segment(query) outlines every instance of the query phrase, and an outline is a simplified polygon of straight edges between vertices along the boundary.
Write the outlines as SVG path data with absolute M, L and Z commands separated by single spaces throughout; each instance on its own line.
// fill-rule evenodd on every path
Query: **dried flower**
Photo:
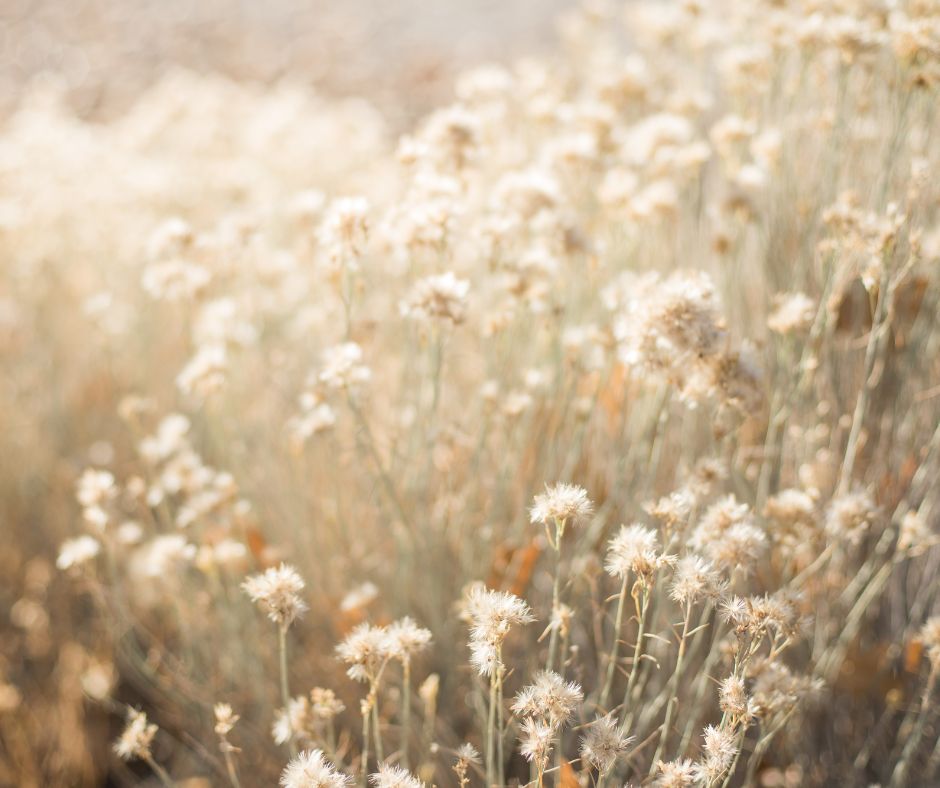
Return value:
M 448 322 L 453 325 L 461 323 L 465 318 L 467 297 L 470 286 L 469 281 L 457 278 L 453 272 L 447 272 L 443 274 L 424 278 L 416 283 L 409 298 L 401 306 L 401 313 L 415 320 Z
M 275 743 L 284 744 L 303 737 L 310 727 L 311 719 L 311 709 L 309 699 L 304 696 L 298 696 L 290 699 L 286 708 L 280 708 L 275 711 L 275 715 L 271 730 L 272 737 Z
M 114 476 L 108 470 L 99 470 L 88 468 L 83 473 L 78 482 L 76 496 L 82 507 L 89 508 L 103 505 L 116 496 L 117 492 Z
M 329 720 L 334 718 L 343 712 L 346 708 L 344 704 L 335 694 L 332 690 L 326 688 L 316 687 L 310 693 L 311 711 L 314 717 L 319 720 Z
M 83 535 L 73 539 L 65 541 L 61 546 L 55 565 L 61 570 L 68 570 L 82 565 L 90 561 L 100 553 L 101 546 L 98 540 L 88 535 Z
M 617 535 L 610 541 L 605 566 L 606 571 L 613 577 L 624 578 L 631 572 L 635 575 L 637 582 L 648 588 L 652 585 L 655 574 L 659 568 L 673 563 L 674 557 L 663 555 L 659 552 L 658 538 L 656 532 L 639 524 L 635 524 L 628 526 L 622 526 Z
M 584 698 L 580 686 L 572 682 L 567 682 L 559 675 L 551 671 L 542 671 L 535 676 L 533 683 L 523 688 L 517 695 L 512 705 L 512 709 L 517 715 L 536 718 L 549 724 L 553 729 L 557 729 L 567 722 Z
M 217 703 L 214 707 L 215 728 L 214 729 L 217 734 L 223 737 L 227 735 L 233 728 L 240 718 L 239 715 L 235 714 L 230 704 L 226 703 Z
M 743 679 L 734 675 L 725 678 L 721 683 L 719 689 L 719 705 L 722 711 L 729 715 L 733 721 L 748 718 L 751 714 L 750 706 Z
M 424 783 L 408 771 L 400 767 L 386 764 L 381 764 L 378 772 L 370 775 L 369 781 L 376 788 L 424 788 Z
M 697 766 L 697 771 L 699 778 L 707 782 L 713 781 L 723 776 L 731 765 L 738 750 L 735 733 L 731 728 L 708 725 L 704 730 L 703 759 Z
M 431 634 L 429 630 L 420 627 L 409 617 L 405 617 L 389 625 L 387 634 L 391 644 L 391 650 L 402 659 L 409 659 L 415 654 L 427 648 L 431 641 Z
M 129 761 L 136 758 L 146 760 L 151 759 L 151 752 L 150 748 L 158 729 L 157 725 L 149 723 L 145 712 L 131 709 L 128 713 L 128 722 L 123 732 L 114 745 L 114 751 L 122 760 Z
M 659 773 L 653 784 L 656 788 L 688 788 L 694 784 L 698 778 L 698 773 L 692 761 L 687 759 L 668 762 L 658 762 L 657 767 Z
M 480 585 L 472 588 L 467 596 L 465 612 L 471 624 L 470 646 L 471 650 L 471 661 L 482 675 L 493 676 L 502 665 L 499 653 L 502 642 L 508 634 L 512 625 L 529 623 L 534 620 L 527 603 L 510 593 L 489 590 Z
M 857 544 L 874 523 L 878 511 L 869 491 L 861 489 L 857 489 L 835 498 L 831 501 L 826 513 L 825 526 L 827 533 L 834 538 L 843 539 L 853 544 Z
M 457 748 L 456 753 L 458 759 L 467 763 L 472 763 L 476 764 L 480 763 L 480 755 L 473 745 L 469 743 L 463 743 Z
M 470 764 L 480 764 L 480 757 L 478 752 L 470 743 L 463 743 L 456 749 L 456 761 L 453 767 L 455 773 L 461 786 L 465 786 L 468 781 L 467 774 Z
M 290 760 L 281 775 L 279 783 L 283 788 L 344 788 L 352 783 L 352 778 L 338 771 L 334 765 L 328 762 L 321 750 L 316 749 L 302 752 Z
M 899 529 L 898 550 L 907 552 L 913 557 L 919 556 L 940 542 L 940 535 L 935 534 L 919 513 L 914 511 L 908 511 L 902 519 Z
M 350 389 L 369 382 L 371 378 L 371 372 L 368 367 L 361 363 L 363 355 L 362 350 L 359 345 L 353 342 L 347 342 L 328 349 L 323 355 L 323 367 L 319 377 L 320 382 L 330 388 L 339 389 Z
M 633 742 L 635 737 L 627 737 L 618 723 L 611 714 L 598 718 L 588 728 L 580 743 L 580 755 L 583 760 L 603 775 L 611 770 L 619 757 L 629 746 Z
M 255 601 L 272 621 L 283 627 L 287 627 L 308 608 L 299 595 L 306 585 L 294 568 L 283 563 L 278 568 L 270 568 L 261 574 L 252 576 L 245 580 L 242 587 L 254 603 Z
M 593 512 L 593 505 L 589 498 L 585 489 L 576 485 L 565 483 L 559 483 L 546 488 L 546 492 L 535 496 L 534 503 L 530 510 L 530 519 L 532 523 L 539 523 L 547 525 L 558 523 L 567 523 L 575 526 L 583 524 Z
M 552 726 L 532 718 L 525 718 L 521 724 L 520 745 L 520 752 L 527 761 L 538 764 L 540 770 L 543 770 L 550 754 L 555 736 L 555 730 Z
M 802 293 L 796 292 L 777 297 L 776 310 L 768 317 L 767 324 L 772 331 L 781 334 L 801 333 L 809 329 L 814 319 L 816 311 L 816 305 L 809 297 Z
M 357 682 L 375 681 L 383 665 L 391 658 L 401 656 L 398 642 L 392 639 L 387 628 L 363 623 L 352 630 L 336 648 L 337 657 L 349 665 L 347 675 Z
M 348 612 L 367 607 L 372 602 L 379 596 L 379 588 L 372 582 L 366 581 L 366 582 L 352 589 L 345 595 L 340 603 L 340 610 L 343 612 Z
M 691 604 L 706 596 L 716 596 L 723 590 L 723 585 L 713 564 L 700 556 L 692 554 L 683 557 L 678 561 L 670 590 L 670 597 L 681 605 Z

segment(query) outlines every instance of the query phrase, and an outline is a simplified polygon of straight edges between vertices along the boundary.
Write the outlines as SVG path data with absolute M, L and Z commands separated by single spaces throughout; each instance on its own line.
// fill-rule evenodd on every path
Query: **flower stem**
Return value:
M 496 756 L 495 747 L 496 710 L 497 700 L 497 688 L 496 677 L 495 672 L 490 678 L 489 702 L 487 728 L 485 739 L 486 745 L 486 772 L 487 786 L 493 786 L 495 778 L 495 760 Z
M 679 645 L 675 669 L 670 682 L 668 693 L 666 711 L 656 752 L 653 758 L 649 776 L 652 777 L 658 762 L 664 754 L 667 743 L 677 699 L 678 686 L 681 676 L 692 609 L 691 602 L 686 602 L 682 633 Z
M 561 542 L 565 525 L 564 521 L 556 521 L 556 531 L 554 545 L 556 555 L 555 576 L 554 574 L 552 608 L 551 612 L 549 650 L 546 670 L 553 671 L 557 655 L 560 623 L 560 594 L 561 572 Z
M 406 769 L 410 769 L 409 756 L 409 743 L 411 711 L 410 660 L 407 656 L 403 660 L 402 665 L 403 669 L 402 706 L 401 737 L 402 763 Z
M 361 754 L 360 779 L 360 784 L 365 786 L 367 782 L 370 728 L 369 722 L 370 716 L 370 710 L 369 701 L 362 701 L 361 711 L 362 715 L 362 728 L 363 746 Z
M 278 627 L 279 666 L 281 698 L 289 732 L 288 744 L 290 753 L 293 758 L 297 755 L 297 751 L 294 733 L 290 716 L 290 697 L 288 684 L 287 661 L 287 647 L 286 640 L 287 626 L 282 624 Z
M 373 728 L 373 736 L 375 747 L 377 761 L 381 764 L 384 760 L 384 753 L 380 730 L 380 721 L 378 709 L 378 687 L 377 684 L 373 687 L 371 703 L 371 709 Z
M 503 694 L 503 685 L 504 671 L 502 667 L 501 654 L 501 647 L 498 647 L 497 658 L 500 667 L 497 668 L 497 749 L 496 775 L 500 786 L 505 784 L 504 729 Z
M 149 755 L 144 755 L 143 759 L 156 775 L 163 785 L 167 788 L 175 788 L 175 784 L 174 782 L 166 770 L 162 767 Z
M 648 590 L 644 589 L 641 593 L 643 601 L 639 602 L 634 594 L 634 598 L 638 611 L 638 631 L 634 649 L 632 666 L 622 704 L 625 712 L 625 719 L 632 720 L 632 712 L 627 712 L 631 700 L 638 676 L 647 615 L 650 595 Z
M 602 709 L 606 708 L 616 672 L 620 641 L 620 637 L 627 593 L 628 578 L 625 573 L 618 600 L 613 639 L 605 683 L 598 703 Z
M 228 776 L 233 788 L 241 788 L 231 751 L 230 747 L 225 747 L 223 751 L 224 760 Z

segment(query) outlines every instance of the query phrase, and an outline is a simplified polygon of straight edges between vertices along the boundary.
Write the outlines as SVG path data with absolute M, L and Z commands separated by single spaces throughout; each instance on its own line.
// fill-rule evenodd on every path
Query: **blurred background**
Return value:
M 470 64 L 542 53 L 552 46 L 555 19 L 566 0 L 198 0 L 0 0 L 0 532 L 7 538 L 0 554 L 0 787 L 139 784 L 136 776 L 108 752 L 123 723 L 122 709 L 85 703 L 83 694 L 116 681 L 104 634 L 93 619 L 91 601 L 55 571 L 59 542 L 76 532 L 75 480 L 86 464 L 104 462 L 129 446 L 115 416 L 115 405 L 126 392 L 172 389 L 171 366 L 152 335 L 143 338 L 148 353 L 164 360 L 132 368 L 88 339 L 89 297 L 99 292 L 115 329 L 135 308 L 107 294 L 139 290 L 138 262 L 146 235 L 168 215 L 211 216 L 242 198 L 249 183 L 263 204 L 269 192 L 283 197 L 311 181 L 351 183 L 351 170 L 367 174 L 397 135 L 429 109 L 449 100 L 455 75 Z M 287 120 L 279 144 L 266 135 L 264 114 Z M 174 355 L 185 351 L 187 340 L 175 330 L 159 332 Z M 365 108 L 330 101 L 361 96 L 378 109 L 381 119 Z M 248 154 L 253 123 L 261 124 L 259 148 Z M 324 163 L 323 150 L 335 150 L 339 140 L 344 149 Z
M 138 94 L 175 67 L 225 75 L 237 80 L 270 83 L 286 77 L 313 86 L 329 95 L 362 95 L 376 102 L 391 123 L 398 124 L 447 95 L 454 73 L 467 64 L 537 52 L 550 43 L 554 19 L 567 0 L 326 0 L 199 0 L 1 0 L 0 5 L 0 113 L 8 115 L 28 81 L 42 73 L 62 82 L 79 117 L 107 119 L 127 108 Z

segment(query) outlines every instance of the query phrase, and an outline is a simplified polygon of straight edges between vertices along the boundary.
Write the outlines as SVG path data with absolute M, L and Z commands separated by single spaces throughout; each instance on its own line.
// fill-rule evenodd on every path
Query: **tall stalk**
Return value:
M 496 769 L 495 765 L 496 757 L 496 737 L 495 733 L 496 725 L 497 687 L 496 671 L 490 676 L 489 697 L 489 702 L 486 733 L 485 737 L 486 747 L 486 777 L 488 786 L 492 786 L 495 781 Z
M 367 698 L 361 701 L 362 733 L 363 744 L 360 759 L 360 785 L 365 786 L 367 783 L 370 742 L 370 702 Z
M 625 574 L 618 598 L 618 602 L 610 658 L 608 664 L 605 682 L 599 700 L 600 707 L 605 710 L 615 677 L 619 653 L 620 637 L 627 593 L 628 578 Z
M 288 681 L 287 652 L 286 634 L 288 625 L 281 623 L 278 628 L 279 668 L 281 699 L 288 728 L 288 747 L 292 757 L 297 756 L 297 750 L 290 712 L 290 698 Z
M 153 757 L 148 754 L 143 754 L 142 758 L 153 771 L 165 788 L 175 788 L 175 783 L 170 776 L 168 772 L 153 759 Z
M 650 599 L 650 593 L 648 588 L 644 586 L 638 597 L 636 586 L 633 594 L 638 620 L 638 629 L 636 641 L 634 648 L 632 665 L 622 703 L 626 721 L 632 721 L 633 713 L 630 707 L 634 690 L 639 673 L 639 666 L 642 654 L 642 646 L 645 635 L 645 629 Z
M 405 768 L 410 768 L 409 755 L 409 742 L 411 719 L 411 690 L 410 667 L 410 657 L 406 654 L 402 661 L 402 713 L 401 728 L 402 726 L 401 738 L 402 762 Z
M 547 670 L 554 671 L 557 653 L 560 624 L 560 594 L 561 572 L 561 542 L 564 529 L 564 522 L 555 521 L 556 531 L 554 541 L 550 540 L 555 552 L 556 559 L 553 586 L 552 607 L 551 611 L 549 649 L 547 663 Z
M 691 602 L 687 602 L 685 607 L 682 632 L 679 645 L 675 668 L 669 685 L 665 717 L 661 729 L 657 749 L 653 757 L 649 776 L 652 777 L 656 769 L 656 765 L 665 752 L 673 715 L 677 700 L 676 696 L 683 666 L 692 608 Z

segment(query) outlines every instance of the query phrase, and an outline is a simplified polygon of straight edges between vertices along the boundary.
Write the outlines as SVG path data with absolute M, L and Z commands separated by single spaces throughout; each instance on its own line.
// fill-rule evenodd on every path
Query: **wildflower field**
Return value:
M 67 77 L 88 72 L 89 42 L 79 42 L 57 77 L 22 65 L 45 39 L 14 27 L 27 4 L 9 0 L 0 69 L 0 714 L 0 786 L 352 787 L 771 788 L 940 786 L 940 2 L 936 0 L 594 0 L 457 10 L 401 0 L 400 12 L 476 40 L 417 69 L 392 27 L 374 50 L 348 32 L 388 5 L 356 1 L 338 18 L 323 12 L 320 45 L 277 53 L 277 39 L 253 37 L 251 15 L 210 41 L 193 10 L 195 39 L 136 71 L 107 66 L 82 93 Z M 163 38 L 167 6 L 127 3 L 124 29 L 83 3 L 59 10 L 63 27 L 96 18 L 104 52 Z M 308 31 L 314 12 L 294 3 L 281 22 Z

